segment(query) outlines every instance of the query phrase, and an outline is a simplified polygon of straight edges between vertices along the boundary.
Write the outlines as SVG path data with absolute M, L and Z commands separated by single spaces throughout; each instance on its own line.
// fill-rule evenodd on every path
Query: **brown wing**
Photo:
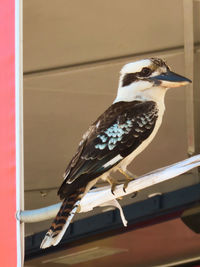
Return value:
M 69 164 L 64 175 L 65 179 L 64 183 L 70 184 L 79 178 L 88 181 L 93 179 L 99 176 L 106 171 L 111 168 L 119 162 L 114 162 L 114 165 L 107 165 L 107 163 L 118 155 L 119 155 L 123 158 L 127 156 L 143 142 L 153 131 L 157 118 L 157 107 L 155 102 L 151 101 L 141 102 L 143 101 L 134 101 L 132 102 L 118 102 L 109 107 L 92 125 L 84 135 L 82 140 L 75 155 Z M 59 191 L 59 195 L 62 191 L 62 186 Z

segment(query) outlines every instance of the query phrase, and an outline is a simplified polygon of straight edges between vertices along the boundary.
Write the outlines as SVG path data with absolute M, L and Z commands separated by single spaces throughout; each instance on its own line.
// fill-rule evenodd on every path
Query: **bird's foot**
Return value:
M 138 176 L 134 174 L 133 175 L 130 171 L 121 169 L 122 168 L 118 167 L 119 172 L 123 174 L 125 176 L 126 180 L 131 181 L 137 178 Z
M 107 177 L 107 180 L 111 186 L 111 191 L 114 196 L 114 193 L 116 186 L 120 184 L 119 182 L 115 180 L 111 177 Z
M 129 181 L 127 181 L 125 182 L 123 188 L 123 190 L 126 194 L 126 188 L 127 188 L 129 183 L 133 180 L 135 180 L 133 179 Z M 138 193 L 138 191 L 135 191 L 131 197 L 132 198 L 136 197 Z
M 116 186 L 121 184 L 121 183 L 114 181 L 111 186 L 111 191 L 114 196 L 115 194 L 114 193 Z
M 127 188 L 129 183 L 133 180 L 136 180 L 134 179 L 135 178 L 131 179 L 125 182 L 123 188 L 123 190 L 126 194 L 126 188 Z
M 123 190 L 126 194 L 126 189 L 128 186 L 129 182 L 130 182 L 136 179 L 137 177 L 137 176 L 132 174 L 132 173 L 127 170 L 126 171 L 121 169 L 122 168 L 118 168 L 119 172 L 123 174 L 125 176 L 126 180 L 126 183 L 125 181 L 123 188 Z

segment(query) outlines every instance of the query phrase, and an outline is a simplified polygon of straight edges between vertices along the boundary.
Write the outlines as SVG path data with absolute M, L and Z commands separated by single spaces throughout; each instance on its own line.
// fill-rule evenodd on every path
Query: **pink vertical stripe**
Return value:
M 0 34 L 1 38 L 0 45 L 0 211 L 1 215 L 0 226 L 0 265 L 6 267 L 13 267 L 17 266 L 17 251 L 16 228 L 16 221 L 15 217 L 16 209 L 16 155 L 15 132 L 15 0 L 1 0 L 0 9 Z

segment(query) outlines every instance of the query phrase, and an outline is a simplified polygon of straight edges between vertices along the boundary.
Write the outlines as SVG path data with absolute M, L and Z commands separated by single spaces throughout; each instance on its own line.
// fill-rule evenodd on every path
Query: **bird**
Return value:
M 161 125 L 165 108 L 164 98 L 168 89 L 182 86 L 191 82 L 191 80 L 173 72 L 164 60 L 159 58 L 148 58 L 128 63 L 122 67 L 120 73 L 119 84 L 116 97 L 110 107 L 92 123 L 81 139 L 76 152 L 69 163 L 64 174 L 64 180 L 57 193 L 63 201 L 60 209 L 45 236 L 41 244 L 41 248 L 45 248 L 57 245 L 60 241 L 78 209 L 81 200 L 96 183 L 100 179 L 108 181 L 111 186 L 111 191 L 114 193 L 116 182 L 112 175 L 118 170 L 122 173 L 128 182 L 124 184 L 124 191 L 130 181 L 135 176 L 126 168 L 153 140 Z

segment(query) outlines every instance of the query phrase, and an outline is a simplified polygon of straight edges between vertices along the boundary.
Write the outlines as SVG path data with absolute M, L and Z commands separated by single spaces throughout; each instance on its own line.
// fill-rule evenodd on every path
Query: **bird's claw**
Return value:
M 126 194 L 126 192 L 127 185 L 125 185 L 124 183 L 123 190 Z
M 114 196 L 115 194 L 114 193 L 116 186 L 120 184 L 119 182 L 110 177 L 108 177 L 107 180 L 111 186 L 111 192 Z
M 125 182 L 123 188 L 123 190 L 126 194 L 126 189 L 128 186 L 129 182 L 132 182 L 130 181 L 135 180 L 133 179 Z M 135 191 L 133 195 L 130 197 L 132 198 L 136 197 L 138 193 L 138 191 Z
M 133 178 L 125 182 L 123 187 L 123 191 L 126 193 L 126 188 L 127 188 L 129 183 L 133 180 L 135 179 Z
M 111 187 L 111 192 L 114 196 L 115 194 L 114 193 L 114 189 L 112 188 Z
M 115 195 L 114 191 L 115 191 L 116 186 L 122 184 L 120 182 L 116 182 L 116 181 L 112 183 L 111 189 L 111 193 L 114 195 Z

